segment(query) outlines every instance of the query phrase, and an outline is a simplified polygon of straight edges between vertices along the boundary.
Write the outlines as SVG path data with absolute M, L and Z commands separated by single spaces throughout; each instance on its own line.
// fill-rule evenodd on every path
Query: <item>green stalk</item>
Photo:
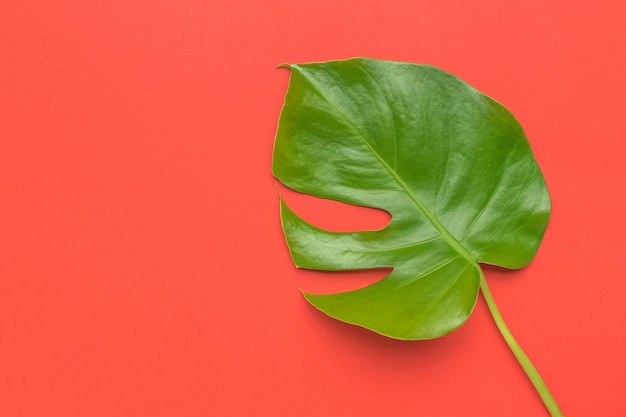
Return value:
M 564 415 L 535 367 L 514 338 L 504 321 L 496 305 L 485 278 L 481 271 L 480 278 L 480 287 L 488 307 L 499 330 L 506 342 L 531 381 L 544 403 L 544 404 L 552 417 L 564 417 Z

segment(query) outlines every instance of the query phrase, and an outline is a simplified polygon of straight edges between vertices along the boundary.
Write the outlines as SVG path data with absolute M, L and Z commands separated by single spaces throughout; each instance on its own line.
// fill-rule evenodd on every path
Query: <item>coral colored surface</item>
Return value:
M 7 416 L 427 416 L 547 416 L 542 404 L 497 332 L 481 298 L 467 325 L 444 338 L 425 342 L 399 342 L 327 318 L 310 307 L 298 292 L 352 289 L 382 277 L 386 271 L 352 272 L 343 276 L 294 269 L 279 227 L 276 182 L 269 173 L 273 138 L 289 72 L 275 69 L 279 63 L 319 61 L 360 56 L 432 64 L 455 74 L 510 108 L 522 124 L 545 175 L 553 200 L 553 216 L 537 258 L 527 269 L 511 273 L 489 268 L 486 275 L 506 322 L 540 371 L 567 416 L 626 416 L 626 325 L 626 278 L 624 272 L 626 180 L 626 56 L 624 52 L 626 3 L 611 0 L 554 2 L 442 1 L 199 1 L 4 1 L 0 7 L 0 415 Z M 288 203 L 308 220 L 336 231 L 380 226 L 388 220 L 384 213 L 304 198 L 284 190 Z

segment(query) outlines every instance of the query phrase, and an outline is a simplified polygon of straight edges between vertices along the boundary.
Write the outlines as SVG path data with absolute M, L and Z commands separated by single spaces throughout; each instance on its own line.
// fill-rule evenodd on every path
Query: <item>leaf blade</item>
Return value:
M 282 203 L 281 218 L 290 251 L 297 265 L 318 269 L 340 270 L 391 266 L 394 272 L 369 288 L 336 295 L 305 295 L 310 302 L 331 316 L 369 328 L 392 337 L 433 338 L 459 327 L 457 316 L 466 320 L 475 304 L 478 288 L 478 262 L 493 263 L 508 267 L 520 267 L 530 262 L 540 242 L 548 220 L 550 205 L 545 183 L 519 124 L 505 108 L 455 77 L 433 67 L 364 59 L 289 66 L 292 73 L 277 132 L 272 168 L 274 175 L 286 185 L 298 191 L 322 197 L 387 210 L 393 218 L 383 230 L 336 234 L 323 231 L 302 221 Z M 443 296 L 437 303 L 445 306 L 452 299 L 455 313 L 446 318 L 415 321 L 413 330 L 398 329 L 373 318 L 372 311 L 384 309 L 387 322 L 409 322 L 399 312 L 394 319 L 388 313 L 398 300 L 410 304 L 404 293 L 410 284 L 415 301 L 411 311 L 418 317 L 431 295 L 446 287 L 447 276 L 435 274 L 439 286 L 431 290 L 422 280 L 440 254 L 463 260 L 470 272 L 459 274 L 466 296 Z M 380 305 L 364 302 L 362 295 L 401 283 Z M 429 245 L 410 251 L 400 249 L 419 245 L 438 236 L 440 245 Z

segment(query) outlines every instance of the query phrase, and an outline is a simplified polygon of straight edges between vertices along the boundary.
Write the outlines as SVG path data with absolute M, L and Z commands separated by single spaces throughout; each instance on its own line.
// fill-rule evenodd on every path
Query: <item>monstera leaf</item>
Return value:
M 431 66 L 364 59 L 287 66 L 291 69 L 289 87 L 279 121 L 273 157 L 273 174 L 285 185 L 299 192 L 352 204 L 382 209 L 392 214 L 390 223 L 384 229 L 339 233 L 322 230 L 305 222 L 281 202 L 281 218 L 287 242 L 295 264 L 299 267 L 322 270 L 345 270 L 391 267 L 393 272 L 379 282 L 358 290 L 330 295 L 304 294 L 310 303 L 330 316 L 397 339 L 428 339 L 446 334 L 465 323 L 475 304 L 482 277 L 479 262 L 517 269 L 529 263 L 537 250 L 549 219 L 550 201 L 544 180 L 519 123 L 503 106 L 452 75 Z
M 414 340 L 439 337 L 464 324 L 473 309 L 480 288 L 498 329 L 541 397 L 552 417 L 564 416 L 541 377 L 502 319 L 479 264 L 483 263 L 518 269 L 529 263 L 537 251 L 549 219 L 550 201 L 546 186 L 523 131 L 512 115 L 501 105 L 450 74 L 430 66 L 365 59 L 285 66 L 292 70 L 289 87 L 279 121 L 273 157 L 273 174 L 289 188 L 319 197 L 385 210 L 391 214 L 391 221 L 384 229 L 339 233 L 322 230 L 302 220 L 281 201 L 281 221 L 294 263 L 300 267 L 331 271 L 391 267 L 393 271 L 381 281 L 359 290 L 327 295 L 304 293 L 309 302 L 330 316 L 394 338 Z

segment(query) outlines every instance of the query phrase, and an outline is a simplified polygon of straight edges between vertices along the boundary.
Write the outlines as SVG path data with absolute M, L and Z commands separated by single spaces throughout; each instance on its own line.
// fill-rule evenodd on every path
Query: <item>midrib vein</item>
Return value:
M 476 262 L 472 256 L 450 232 L 445 227 L 429 209 L 411 190 L 406 183 L 396 171 L 382 157 L 372 146 L 370 143 L 360 131 L 340 109 L 322 93 L 320 89 L 308 78 L 303 74 L 302 76 L 325 101 L 334 108 L 336 112 L 363 142 L 395 181 L 408 196 L 440 234 L 443 240 L 455 250 L 471 264 L 478 267 Z

